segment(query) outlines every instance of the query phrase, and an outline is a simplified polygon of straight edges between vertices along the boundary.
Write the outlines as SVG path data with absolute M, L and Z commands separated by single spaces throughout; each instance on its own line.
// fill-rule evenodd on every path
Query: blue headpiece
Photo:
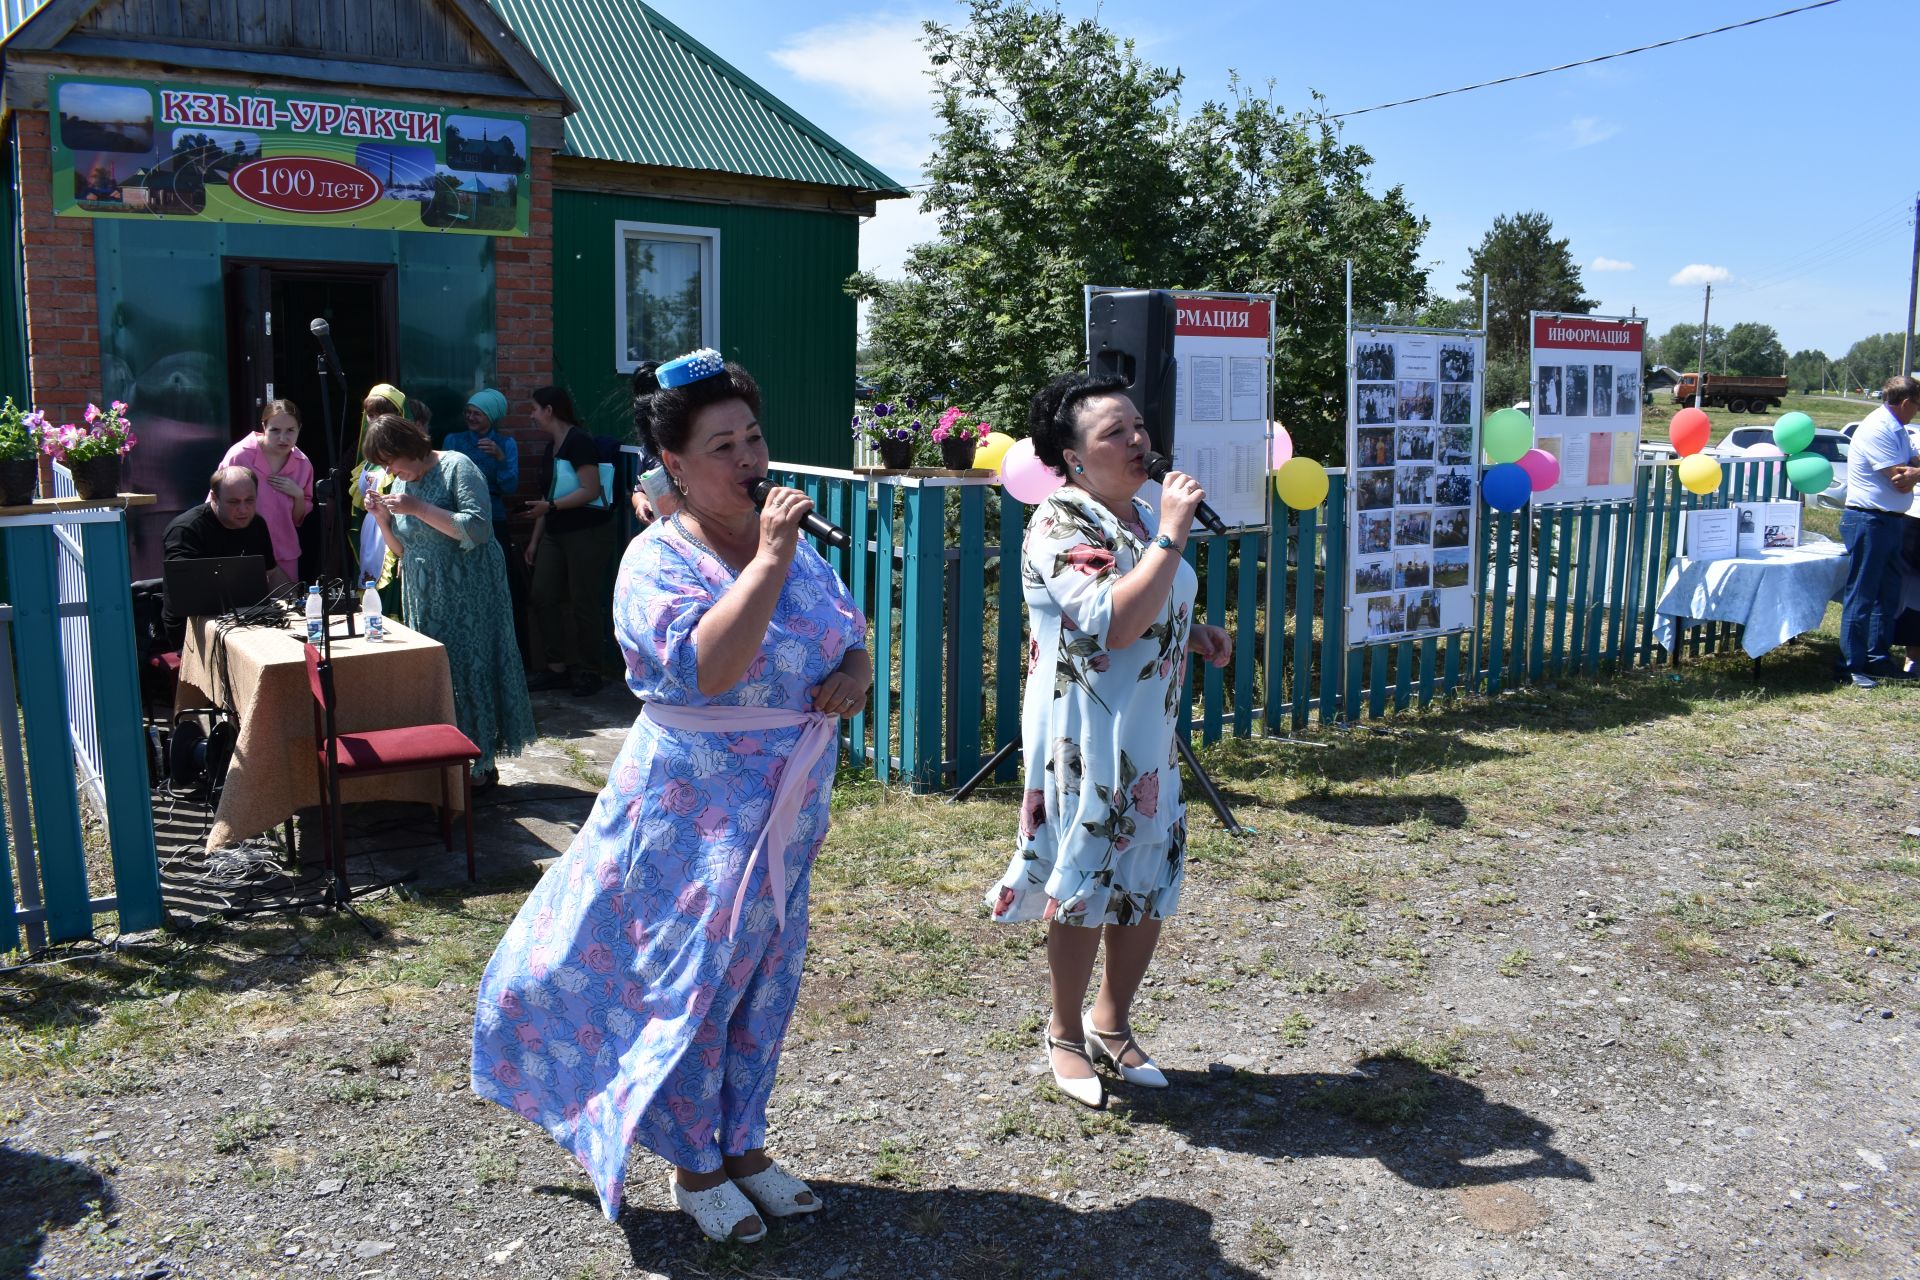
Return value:
M 710 348 L 702 348 L 658 366 L 655 372 L 657 383 L 664 388 L 679 387 L 723 373 L 725 366 L 724 358 L 719 352 Z

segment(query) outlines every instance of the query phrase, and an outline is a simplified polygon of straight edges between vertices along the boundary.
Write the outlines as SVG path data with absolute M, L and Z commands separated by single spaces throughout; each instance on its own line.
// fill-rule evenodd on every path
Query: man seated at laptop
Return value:
M 215 470 L 208 485 L 213 498 L 186 511 L 169 524 L 163 536 L 163 560 L 174 561 L 257 555 L 262 559 L 268 588 L 278 590 L 290 581 L 276 566 L 270 530 L 256 515 L 257 484 L 253 474 L 247 467 L 231 466 Z M 162 610 L 170 642 L 175 648 L 184 632 L 184 620 Z

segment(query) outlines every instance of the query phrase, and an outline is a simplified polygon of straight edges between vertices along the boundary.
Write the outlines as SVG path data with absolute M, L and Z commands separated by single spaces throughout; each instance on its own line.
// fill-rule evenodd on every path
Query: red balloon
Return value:
M 1699 408 L 1687 407 L 1675 414 L 1670 425 L 1670 439 L 1680 457 L 1684 457 L 1699 453 L 1709 442 L 1711 423 L 1707 414 Z

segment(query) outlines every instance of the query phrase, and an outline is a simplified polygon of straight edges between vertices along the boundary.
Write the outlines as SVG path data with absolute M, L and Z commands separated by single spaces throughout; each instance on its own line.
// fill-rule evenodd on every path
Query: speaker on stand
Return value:
M 1166 290 L 1126 290 L 1094 294 L 1088 308 L 1088 345 L 1090 374 L 1119 377 L 1127 382 L 1126 393 L 1142 415 L 1155 451 L 1173 459 L 1177 373 L 1174 350 L 1177 303 L 1173 293 Z

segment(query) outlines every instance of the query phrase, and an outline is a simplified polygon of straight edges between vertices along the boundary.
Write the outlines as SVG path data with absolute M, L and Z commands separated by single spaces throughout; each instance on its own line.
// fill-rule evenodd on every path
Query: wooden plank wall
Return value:
M 412 64 L 429 67 L 498 68 L 504 66 L 457 12 L 431 0 L 114 0 L 94 10 L 79 26 L 81 32 L 105 38 L 134 38 L 236 48 L 268 48 L 295 54 Z

